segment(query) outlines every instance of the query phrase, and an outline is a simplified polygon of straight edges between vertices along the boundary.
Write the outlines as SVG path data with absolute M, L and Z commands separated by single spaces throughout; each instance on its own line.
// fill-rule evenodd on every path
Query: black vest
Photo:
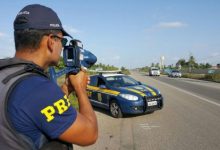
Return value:
M 10 122 L 10 120 L 7 113 L 7 104 L 9 95 L 12 90 L 16 85 L 18 83 L 25 79 L 25 78 L 29 76 L 38 75 L 47 77 L 47 76 L 41 68 L 31 62 L 20 60 L 15 58 L 11 58 L 9 59 L 1 59 L 0 62 L 0 150 L 35 150 L 37 149 L 31 139 L 30 139 L 26 136 L 17 132 L 12 126 Z M 64 143 L 60 141 L 56 140 L 50 141 L 45 137 L 47 136 L 43 136 L 42 141 L 42 143 L 47 143 L 42 146 L 41 150 L 69 150 L 73 149 L 72 144 Z

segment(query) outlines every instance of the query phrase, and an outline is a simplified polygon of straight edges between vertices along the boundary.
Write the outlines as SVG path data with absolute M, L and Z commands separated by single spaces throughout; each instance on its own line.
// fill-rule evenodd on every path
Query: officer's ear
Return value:
M 47 39 L 47 47 L 51 54 L 54 50 L 55 42 L 52 36 L 53 35 L 49 35 Z

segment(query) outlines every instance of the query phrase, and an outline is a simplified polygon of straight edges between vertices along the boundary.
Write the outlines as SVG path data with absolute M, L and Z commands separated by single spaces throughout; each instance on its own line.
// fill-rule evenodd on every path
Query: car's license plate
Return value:
M 148 106 L 153 106 L 157 105 L 157 101 L 150 101 L 152 102 L 148 102 Z

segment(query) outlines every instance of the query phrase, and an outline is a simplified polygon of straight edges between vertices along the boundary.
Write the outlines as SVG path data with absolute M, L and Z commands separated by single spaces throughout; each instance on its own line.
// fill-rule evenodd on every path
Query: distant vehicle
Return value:
M 113 73 L 104 74 L 100 73 L 100 74 L 90 76 L 90 83 L 87 87 L 88 96 L 92 105 L 98 107 L 103 108 L 108 110 L 113 117 L 117 118 L 121 118 L 125 114 L 141 114 L 149 112 L 153 112 L 157 110 L 162 109 L 163 105 L 163 98 L 159 90 L 151 86 L 143 84 L 137 81 L 128 75 Z
M 149 76 L 160 76 L 160 72 L 159 68 L 155 67 L 151 67 L 149 71 Z
M 173 70 L 167 75 L 170 77 L 177 77 L 181 78 L 182 77 L 182 73 L 178 70 Z

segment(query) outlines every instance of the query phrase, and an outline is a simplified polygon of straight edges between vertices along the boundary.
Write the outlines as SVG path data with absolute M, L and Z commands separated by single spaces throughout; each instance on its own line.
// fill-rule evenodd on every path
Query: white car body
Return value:
M 181 78 L 182 77 L 182 73 L 180 71 L 176 70 L 172 70 L 170 74 L 169 73 L 169 77 L 177 77 Z

